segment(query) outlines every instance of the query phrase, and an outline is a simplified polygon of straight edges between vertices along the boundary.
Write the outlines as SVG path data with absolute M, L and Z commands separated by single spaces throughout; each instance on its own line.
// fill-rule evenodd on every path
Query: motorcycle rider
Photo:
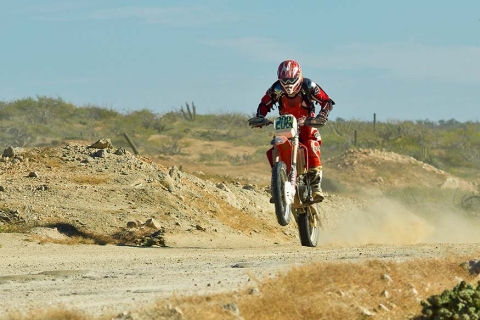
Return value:
M 277 70 L 278 80 L 267 90 L 258 107 L 256 113 L 257 118 L 266 116 L 274 107 L 278 102 L 279 115 L 291 114 L 297 118 L 305 117 L 307 118 L 314 117 L 316 123 L 323 127 L 334 104 L 335 104 L 321 87 L 309 79 L 303 77 L 301 66 L 296 60 L 286 60 L 281 62 Z M 308 174 L 312 188 L 312 194 L 314 202 L 321 202 L 325 198 L 321 187 L 322 175 L 322 167 L 320 156 L 321 137 L 317 129 L 309 126 L 304 125 L 300 127 L 299 139 L 306 147 L 308 151 L 308 156 L 309 168 Z M 268 160 L 273 168 L 273 147 L 267 151 Z M 315 117 L 315 105 L 313 104 L 320 104 L 320 109 L 319 114 Z M 254 125 L 254 127 L 262 127 L 263 125 Z

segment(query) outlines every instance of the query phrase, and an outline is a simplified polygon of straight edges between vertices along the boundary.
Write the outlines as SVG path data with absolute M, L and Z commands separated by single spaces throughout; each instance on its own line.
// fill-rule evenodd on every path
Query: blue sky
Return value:
M 168 112 L 193 101 L 199 113 L 239 112 L 253 115 L 266 89 L 276 80 L 277 65 L 284 59 L 296 59 L 302 65 L 304 76 L 318 83 L 337 103 L 330 116 L 334 118 L 371 120 L 375 112 L 379 121 L 400 120 L 447 120 L 453 118 L 460 121 L 480 120 L 480 1 L 413 0 L 394 1 L 376 0 L 258 1 L 202 0 L 193 1 L 101 0 L 29 0 L 0 0 L 0 100 L 8 101 L 36 95 L 57 96 L 79 105 L 94 104 L 124 112 L 146 108 L 159 113 Z

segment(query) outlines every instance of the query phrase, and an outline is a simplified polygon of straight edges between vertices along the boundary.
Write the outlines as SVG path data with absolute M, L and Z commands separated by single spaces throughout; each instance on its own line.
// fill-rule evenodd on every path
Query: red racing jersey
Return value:
M 258 106 L 256 116 L 266 116 L 274 107 L 278 102 L 279 115 L 291 114 L 298 118 L 303 116 L 308 117 L 315 117 L 315 104 L 319 104 L 321 108 L 319 111 L 328 115 L 332 109 L 334 103 L 323 89 L 314 82 L 307 78 L 304 78 L 301 90 L 295 96 L 287 96 L 282 89 L 280 82 L 278 80 L 269 88 Z

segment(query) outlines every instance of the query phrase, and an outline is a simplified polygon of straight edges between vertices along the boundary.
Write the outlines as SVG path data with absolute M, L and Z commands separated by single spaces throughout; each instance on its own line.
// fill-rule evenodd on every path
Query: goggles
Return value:
M 295 84 L 296 81 L 298 81 L 298 77 L 296 78 L 288 78 L 280 79 L 281 83 L 285 85 L 294 84 Z

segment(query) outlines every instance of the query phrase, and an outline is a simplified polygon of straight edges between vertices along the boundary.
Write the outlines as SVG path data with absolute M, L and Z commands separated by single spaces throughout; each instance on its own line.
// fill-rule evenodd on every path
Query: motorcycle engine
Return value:
M 297 193 L 299 198 L 302 203 L 307 201 L 308 193 L 308 188 L 305 182 L 304 177 L 305 176 L 299 176 L 297 179 Z

